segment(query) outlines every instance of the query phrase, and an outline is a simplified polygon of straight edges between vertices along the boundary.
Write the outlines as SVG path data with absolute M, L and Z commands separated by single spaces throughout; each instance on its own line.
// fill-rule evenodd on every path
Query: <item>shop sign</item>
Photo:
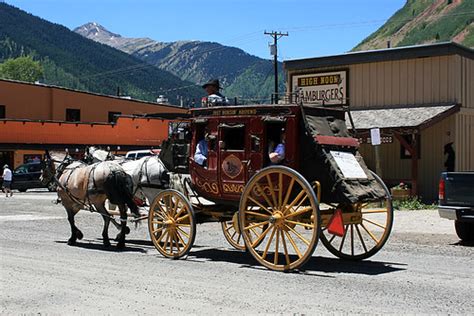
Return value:
M 334 72 L 330 72 L 299 75 L 294 75 L 292 78 L 292 89 L 296 96 L 297 102 L 302 102 L 305 104 L 330 105 L 345 105 L 347 98 L 347 81 L 346 71 L 336 71 Z

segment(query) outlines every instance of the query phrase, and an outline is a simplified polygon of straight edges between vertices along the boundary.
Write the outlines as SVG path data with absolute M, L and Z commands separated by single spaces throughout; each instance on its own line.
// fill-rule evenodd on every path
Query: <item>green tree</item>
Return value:
M 20 80 L 18 81 L 34 82 L 40 79 L 43 75 L 43 69 L 39 62 L 35 61 L 29 56 L 25 56 L 23 57 L 19 57 L 14 59 L 10 59 L 6 60 L 3 64 L 0 64 L 0 77 L 7 79 Z

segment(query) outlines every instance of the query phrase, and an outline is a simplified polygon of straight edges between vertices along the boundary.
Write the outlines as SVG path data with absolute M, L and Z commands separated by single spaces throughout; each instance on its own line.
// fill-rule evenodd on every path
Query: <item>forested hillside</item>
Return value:
M 9 58 L 29 55 L 42 64 L 44 71 L 44 77 L 41 82 L 71 88 L 112 95 L 116 95 L 118 88 L 122 95 L 126 95 L 150 101 L 154 101 L 158 95 L 166 95 L 172 103 L 177 103 L 176 99 L 178 95 L 188 100 L 199 99 L 202 94 L 202 89 L 188 81 L 184 81 L 174 75 L 150 65 L 130 55 L 87 39 L 58 24 L 54 24 L 18 9 L 5 3 L 0 3 L 0 63 Z
M 390 41 L 391 47 L 405 46 L 438 42 L 453 41 L 469 47 L 474 47 L 474 0 L 407 0 L 406 4 L 389 19 L 385 24 L 355 47 L 354 51 L 365 50 L 378 49 L 387 47 L 387 42 Z

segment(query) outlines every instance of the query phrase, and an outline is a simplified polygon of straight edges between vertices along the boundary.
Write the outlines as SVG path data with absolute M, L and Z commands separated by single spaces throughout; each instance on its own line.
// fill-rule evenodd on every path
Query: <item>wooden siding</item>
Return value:
M 469 101 L 465 104 L 470 107 L 474 107 L 472 99 L 474 65 L 473 61 L 457 55 L 440 56 L 412 59 L 398 60 L 383 62 L 365 63 L 332 68 L 309 69 L 302 71 L 288 71 L 288 83 L 290 75 L 309 72 L 321 72 L 333 70 L 348 69 L 348 95 L 350 105 L 356 107 L 369 107 L 437 104 L 451 102 L 464 104 L 464 100 Z
M 474 171 L 474 110 L 468 109 L 472 111 L 463 111 L 456 115 L 456 133 L 455 144 L 454 148 L 456 153 L 455 171 Z

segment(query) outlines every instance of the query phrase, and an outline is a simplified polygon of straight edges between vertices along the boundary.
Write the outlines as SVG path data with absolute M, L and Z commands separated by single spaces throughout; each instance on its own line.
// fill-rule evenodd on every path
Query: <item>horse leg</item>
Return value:
M 83 233 L 75 226 L 75 222 L 74 218 L 76 213 L 73 209 L 69 208 L 65 208 L 68 216 L 68 220 L 71 228 L 71 236 L 68 241 L 68 245 L 75 245 L 77 239 L 81 240 L 83 237 Z
M 117 246 L 119 249 L 123 249 L 125 246 L 125 238 L 126 234 L 130 233 L 130 229 L 127 226 L 127 209 L 125 205 L 121 204 L 119 206 L 120 213 L 121 229 L 121 230 L 117 236 L 116 239 L 118 241 Z
M 98 211 L 99 211 L 103 218 L 104 222 L 103 230 L 102 232 L 103 242 L 104 246 L 108 247 L 111 245 L 110 242 L 108 232 L 109 225 L 111 220 L 108 213 L 107 209 L 106 209 L 104 204 L 99 204 L 95 205 Z

